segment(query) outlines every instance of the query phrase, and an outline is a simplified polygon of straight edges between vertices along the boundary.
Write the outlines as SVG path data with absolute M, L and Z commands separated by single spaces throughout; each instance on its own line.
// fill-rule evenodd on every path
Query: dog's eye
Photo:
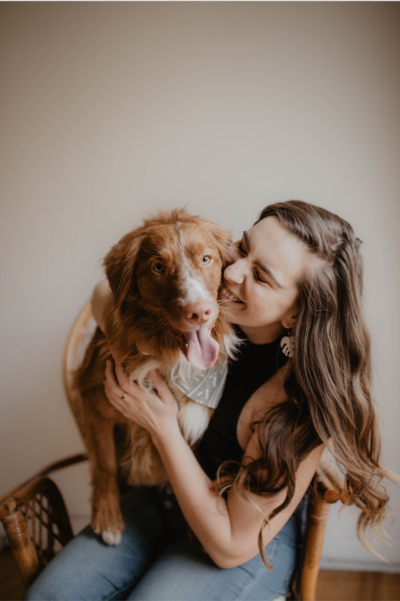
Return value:
M 164 267 L 163 267 L 162 263 L 159 262 L 155 264 L 153 268 L 157 273 L 160 273 L 164 271 Z
M 203 265 L 205 265 L 210 264 L 212 259 L 211 258 L 211 257 L 207 255 L 208 256 L 204 256 L 202 261 Z

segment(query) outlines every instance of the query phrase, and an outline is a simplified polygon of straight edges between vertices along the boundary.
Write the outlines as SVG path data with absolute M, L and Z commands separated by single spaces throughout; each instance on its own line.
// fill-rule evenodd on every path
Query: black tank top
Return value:
M 203 468 L 211 480 L 215 479 L 218 467 L 224 460 L 233 460 L 241 462 L 244 453 L 237 440 L 237 425 L 240 414 L 245 404 L 256 390 L 269 379 L 287 362 L 287 358 L 283 353 L 280 346 L 281 337 L 271 343 L 259 345 L 251 343 L 240 328 L 235 326 L 236 333 L 242 341 L 235 360 L 230 360 L 227 378 L 222 397 L 198 446 L 198 457 Z

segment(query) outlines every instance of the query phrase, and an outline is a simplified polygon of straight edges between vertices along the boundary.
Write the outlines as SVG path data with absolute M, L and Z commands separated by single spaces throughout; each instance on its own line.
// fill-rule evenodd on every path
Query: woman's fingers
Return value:
M 159 396 L 164 403 L 170 403 L 172 402 L 176 404 L 176 400 L 173 394 L 169 388 L 165 380 L 157 370 L 153 370 L 148 373 L 151 382 L 153 386 L 156 390 Z
M 126 394 L 135 398 L 140 398 L 142 392 L 136 383 L 129 380 L 124 371 L 121 363 L 115 365 L 115 369 L 116 375 L 114 372 L 113 365 L 111 361 L 107 359 L 105 372 L 106 376 L 106 380 L 104 382 L 107 398 L 108 397 L 111 403 L 110 397 L 112 396 L 119 401 L 122 402 L 121 395 Z
M 127 406 L 126 399 L 121 399 L 121 395 L 124 393 L 118 384 L 113 371 L 112 364 L 110 361 L 107 361 L 106 368 L 106 379 L 102 382 L 104 383 L 105 393 L 111 405 L 112 405 L 126 417 L 128 417 L 127 412 Z
M 115 406 L 115 400 L 119 401 L 122 394 L 124 393 L 128 394 L 134 398 L 139 399 L 143 396 L 143 392 L 135 382 L 130 381 L 125 372 L 121 363 L 115 364 L 115 375 L 114 373 L 112 361 L 106 360 L 106 376 L 105 387 L 107 396 L 111 402 L 110 396 L 114 397 L 112 401 Z M 160 399 L 166 404 L 171 404 L 176 405 L 177 403 L 175 398 L 161 374 L 156 370 L 151 370 L 149 374 L 150 381 L 157 392 Z M 147 401 L 151 401 L 151 397 L 148 397 Z
M 105 372 L 107 385 L 110 391 L 111 390 L 119 386 L 119 384 L 114 374 L 114 373 L 111 360 L 107 360 L 106 363 L 106 367 Z
M 129 380 L 124 371 L 122 364 L 116 364 L 114 373 L 113 363 L 107 360 L 105 373 L 106 377 L 104 383 L 105 393 L 111 405 L 120 412 L 128 419 L 133 421 L 151 432 L 155 432 L 161 430 L 165 427 L 165 419 L 177 418 L 178 404 L 174 396 L 163 378 L 156 370 L 149 373 L 149 377 L 153 386 L 160 396 L 158 398 L 155 394 L 139 388 L 138 384 Z
M 115 366 L 115 371 L 120 387 L 124 390 L 128 390 L 128 387 L 129 389 L 131 383 L 124 370 L 123 364 L 121 363 L 116 363 Z
M 106 362 L 106 371 L 105 369 L 107 384 L 111 390 L 122 389 L 123 392 L 131 393 L 132 384 L 126 375 L 124 371 L 122 363 L 115 363 L 115 372 L 114 374 L 113 364 L 109 359 Z
M 151 370 L 148 374 L 148 376 L 152 385 L 159 395 L 161 397 L 165 391 L 165 387 L 168 388 L 165 381 L 162 377 L 157 370 Z

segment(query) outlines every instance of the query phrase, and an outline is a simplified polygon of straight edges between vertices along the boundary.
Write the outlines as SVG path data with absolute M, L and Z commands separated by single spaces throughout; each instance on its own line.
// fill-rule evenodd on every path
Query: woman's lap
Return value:
M 297 552 L 296 543 L 296 527 L 294 521 L 290 520 L 278 535 L 267 547 L 268 560 L 275 564 L 271 572 L 265 566 L 259 554 L 243 565 L 229 569 L 218 568 L 207 555 L 190 544 L 188 537 L 184 535 L 173 542 L 163 551 L 140 580 L 128 597 L 129 601 L 273 601 L 279 599 L 284 599 L 289 589 L 291 577 L 295 566 Z
M 259 555 L 242 565 L 231 569 L 219 569 L 206 554 L 191 545 L 185 530 L 185 523 L 174 496 L 156 489 L 144 488 L 131 490 L 122 502 L 126 525 L 121 544 L 115 547 L 109 547 L 96 537 L 89 526 L 71 541 L 51 562 L 26 593 L 25 600 L 75 601 L 127 599 L 139 601 L 152 600 L 173 601 L 222 600 L 272 601 L 286 594 L 296 559 L 296 547 L 298 532 L 294 515 L 267 547 L 268 560 L 275 564 L 272 573 L 268 571 Z

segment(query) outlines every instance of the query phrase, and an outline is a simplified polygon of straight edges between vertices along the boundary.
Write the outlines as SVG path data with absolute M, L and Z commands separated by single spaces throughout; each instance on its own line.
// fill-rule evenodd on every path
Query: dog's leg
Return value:
M 92 508 L 91 524 L 95 533 L 101 535 L 105 543 L 109 545 L 116 545 L 120 543 L 124 527 L 124 523 L 120 507 L 120 495 L 117 482 L 117 468 L 116 453 L 113 432 L 113 421 L 99 413 L 91 413 L 85 417 L 88 426 L 86 440 L 91 466 L 92 494 L 91 500 Z

